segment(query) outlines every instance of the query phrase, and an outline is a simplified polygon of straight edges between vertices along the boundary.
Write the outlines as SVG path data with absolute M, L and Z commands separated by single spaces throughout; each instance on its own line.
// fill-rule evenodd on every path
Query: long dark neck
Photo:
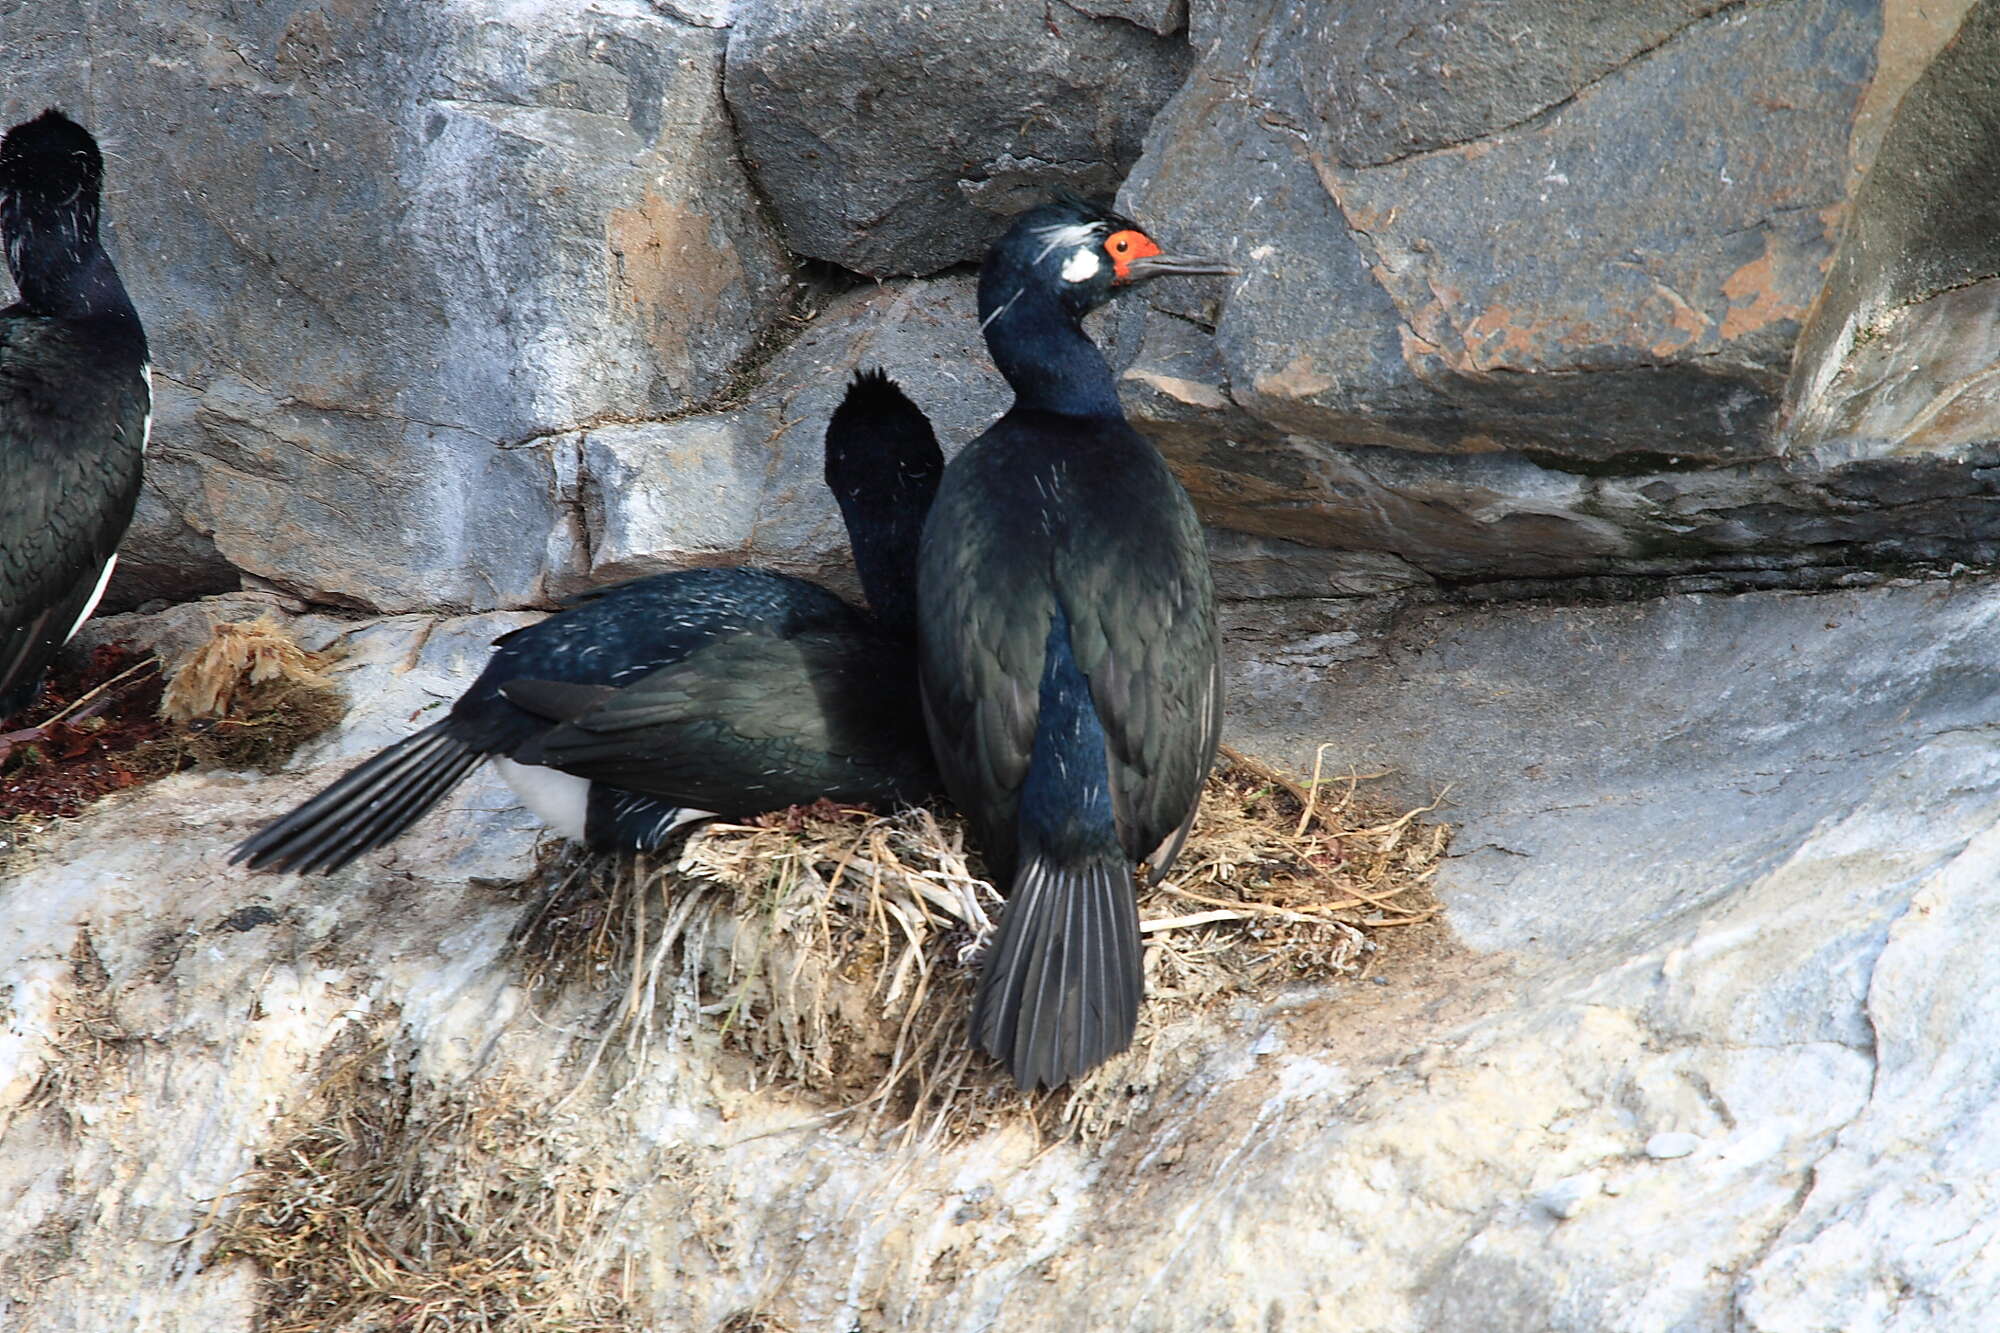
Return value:
M 1077 317 L 1039 287 L 1027 286 L 986 312 L 985 339 L 996 366 L 1015 391 L 1017 405 L 1074 416 L 1119 418 L 1123 415 L 1110 369 L 1097 347 L 1083 331 Z
M 137 325 L 137 317 L 113 263 L 97 237 L 95 205 L 76 199 L 52 202 L 16 195 L 0 203 L 0 234 L 5 236 L 7 262 L 25 305 L 39 315 L 66 318 L 100 316 Z
M 918 547 L 929 498 L 927 493 L 920 504 L 904 503 L 888 516 L 858 514 L 844 505 L 854 562 L 868 603 L 884 631 L 899 638 L 913 639 L 916 631 L 916 579 Z

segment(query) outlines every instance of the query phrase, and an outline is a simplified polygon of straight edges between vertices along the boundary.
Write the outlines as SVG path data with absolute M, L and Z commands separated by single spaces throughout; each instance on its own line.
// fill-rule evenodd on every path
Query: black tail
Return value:
M 259 870 L 334 870 L 399 836 L 447 794 L 485 755 L 451 733 L 452 719 L 446 718 L 381 750 L 291 812 L 268 825 L 234 849 L 231 860 Z
M 982 972 L 973 1011 L 974 1043 L 1007 1064 L 1019 1088 L 1054 1087 L 1129 1047 L 1143 990 L 1139 922 L 1131 867 L 1120 858 L 1104 856 L 1065 866 L 1031 852 L 1018 872 Z

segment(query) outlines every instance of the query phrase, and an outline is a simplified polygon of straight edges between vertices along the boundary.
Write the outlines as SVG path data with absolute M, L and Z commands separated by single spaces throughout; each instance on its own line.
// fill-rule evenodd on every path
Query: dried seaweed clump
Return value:
M 331 727 L 345 711 L 339 690 L 323 672 L 328 658 L 305 650 L 268 614 L 246 623 L 216 623 L 209 639 L 174 673 L 161 701 L 160 716 L 186 726 L 170 742 L 182 757 L 204 765 L 277 771 L 301 744 Z
M 449 1097 L 396 1070 L 378 1042 L 340 1061 L 301 1115 L 233 1191 L 234 1208 L 217 1207 L 217 1239 L 209 1264 L 245 1257 L 259 1264 L 265 1277 L 266 1333 L 327 1333 L 331 1330 L 406 1330 L 410 1333 L 633 1333 L 645 1326 L 634 1311 L 616 1253 L 605 1248 L 608 1224 L 622 1198 L 601 1176 L 603 1162 L 568 1141 L 564 1122 L 547 1107 L 490 1084 Z
M 706 1025 L 744 1056 L 745 1078 L 815 1093 L 838 1116 L 863 1114 L 873 1127 L 898 1126 L 907 1137 L 971 1134 L 1026 1110 L 1043 1133 L 1099 1138 L 1140 1112 L 1152 1091 L 1206 1055 L 1228 1006 L 1296 982 L 1360 975 L 1376 965 L 1398 928 L 1430 920 L 1437 911 L 1427 886 L 1448 839 L 1447 826 L 1419 822 L 1424 810 L 1393 812 L 1361 791 L 1359 778 L 1303 786 L 1255 761 L 1234 755 L 1210 780 L 1200 818 L 1170 879 L 1140 892 L 1148 990 L 1133 1048 L 1072 1086 L 1024 1098 L 997 1065 L 970 1049 L 965 1033 L 980 946 L 1002 903 L 967 850 L 961 821 L 920 808 L 885 816 L 822 803 L 743 824 L 712 824 L 690 836 L 675 862 L 576 860 L 523 935 L 531 973 L 544 986 L 573 978 L 616 989 L 618 1011 L 597 1054 L 623 1035 L 625 1053 L 641 1067 L 663 1010 L 678 1024 Z
M 57 819 L 74 817 L 97 798 L 160 776 L 171 768 L 153 750 L 166 728 L 154 714 L 161 692 L 157 658 L 120 643 L 100 645 L 85 657 L 60 661 L 34 705 L 16 720 L 13 729 L 0 732 L 0 868 L 8 865 Z

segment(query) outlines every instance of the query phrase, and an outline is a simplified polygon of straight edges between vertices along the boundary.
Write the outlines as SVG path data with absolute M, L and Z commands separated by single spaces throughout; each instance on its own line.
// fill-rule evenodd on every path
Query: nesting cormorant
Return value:
M 883 804 L 921 799 L 937 787 L 915 693 L 913 644 L 915 547 L 944 463 L 929 423 L 885 374 L 858 375 L 826 431 L 825 476 L 840 505 L 872 616 L 802 579 L 755 569 L 692 570 L 649 576 L 586 594 L 544 621 L 501 637 L 485 670 L 443 719 L 383 750 L 241 844 L 232 858 L 258 869 L 331 870 L 398 836 L 489 756 L 529 808 L 561 833 L 595 847 L 655 850 L 679 824 L 711 814 L 739 817 L 822 798 Z
M 52 108 L 8 131 L 0 143 L 0 244 L 21 299 L 0 312 L 0 721 L 33 703 L 46 667 L 100 599 L 139 494 L 151 406 L 146 334 L 97 232 L 103 159 L 90 133 Z
M 1223 708 L 1211 574 L 1194 507 L 1156 449 L 1126 423 L 1106 361 L 1081 327 L 1082 317 L 1124 286 L 1165 274 L 1234 272 L 1215 261 L 1168 255 L 1131 221 L 1072 200 L 1031 209 L 991 249 L 980 271 L 979 308 L 989 352 L 1017 395 L 1010 410 L 948 466 L 923 534 L 918 575 L 920 676 L 927 719 L 944 784 L 972 822 L 990 868 L 1009 896 L 979 980 L 972 1025 L 975 1043 L 1005 1062 L 1022 1088 L 1063 1083 L 1129 1046 L 1144 985 L 1133 869 L 1146 860 L 1157 878 L 1180 850 L 1218 742 Z

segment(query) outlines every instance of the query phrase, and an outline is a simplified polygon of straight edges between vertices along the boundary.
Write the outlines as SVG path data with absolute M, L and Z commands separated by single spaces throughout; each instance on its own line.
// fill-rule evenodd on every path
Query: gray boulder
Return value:
M 1984 180 L 1992 105 L 1980 86 L 1994 7 L 1973 5 L 1964 34 L 1947 46 L 1964 6 L 1922 17 L 1861 4 L 1803 0 L 1749 10 L 1708 5 L 1546 7 L 1504 28 L 1471 6 L 1261 4 L 1196 12 L 1201 64 L 1158 121 L 1124 198 L 1174 246 L 1226 251 L 1245 271 L 1229 284 L 1148 288 L 1114 323 L 1128 411 L 1166 447 L 1212 523 L 1296 543 L 1392 554 L 1435 576 L 1545 578 L 1706 570 L 1748 576 L 1812 567 L 1992 558 L 1997 415 L 1979 276 L 1993 272 L 1982 203 L 1915 182 Z M 1914 457 L 1922 440 L 1950 446 L 1934 461 Z M 1987 240 L 1932 245 L 1932 232 Z M 1866 296 L 1874 322 L 1848 318 Z M 1903 301 L 1897 283 L 1935 299 Z
M 1993 439 L 2000 411 L 1995 379 L 1994 309 L 2000 300 L 2000 198 L 1993 186 L 2000 169 L 2000 101 L 1992 96 L 1992 73 L 2000 56 L 2000 7 L 1979 4 L 1907 93 L 1853 202 L 1840 249 L 1798 351 L 1790 392 L 1790 430 L 1801 447 L 1842 436 L 1872 443 L 1854 446 L 1874 455 L 1955 454 Z
M 795 251 L 872 275 L 925 274 L 978 257 L 1011 216 L 1057 185 L 1108 196 L 1132 166 L 1153 113 L 1179 86 L 1192 58 L 1185 41 L 1157 35 L 1174 29 L 1170 6 L 1130 6 L 1155 31 L 1095 14 L 1128 6 L 950 3 L 916 7 L 884 0 L 853 3 L 752 1 L 740 7 L 729 42 L 727 90 L 745 152 Z
M 790 262 L 761 218 L 738 165 L 719 86 L 724 36 L 633 3 L 572 11 L 500 6 L 240 7 L 185 0 L 128 8 L 116 30 L 79 0 L 60 0 L 10 15 L 4 35 L 10 73 L 0 110 L 11 121 L 55 101 L 78 113 L 104 138 L 110 159 L 107 206 L 119 261 L 153 339 L 158 413 L 149 500 L 133 536 L 134 594 L 214 585 L 227 565 L 318 599 L 372 607 L 517 605 L 543 598 L 549 573 L 575 561 L 546 436 L 595 418 L 664 415 L 701 402 L 786 311 Z
M 1628 471 L 1769 454 L 1769 426 L 1796 332 L 1834 244 L 1823 214 L 1846 197 L 1851 123 L 1871 72 L 1876 27 L 1867 4 L 1795 0 L 1746 12 L 1698 6 L 1545 6 L 1500 20 L 1409 13 L 1410 6 L 1264 4 L 1230 11 L 1189 85 L 1158 123 L 1127 193 L 1135 209 L 1193 243 L 1223 246 L 1244 269 L 1217 321 L 1216 342 L 1238 403 L 1275 427 L 1342 443 L 1383 443 L 1451 453 L 1522 451 L 1547 466 Z
M 971 278 L 947 278 L 880 287 L 866 285 L 832 299 L 808 328 L 764 368 L 756 385 L 727 409 L 655 423 L 607 424 L 580 434 L 583 512 L 590 562 L 578 574 L 591 583 L 689 565 L 754 563 L 816 578 L 855 593 L 844 525 L 823 480 L 825 426 L 856 370 L 885 367 L 930 419 L 948 455 L 969 441 L 1004 410 L 1012 395 L 986 357 L 979 334 Z

